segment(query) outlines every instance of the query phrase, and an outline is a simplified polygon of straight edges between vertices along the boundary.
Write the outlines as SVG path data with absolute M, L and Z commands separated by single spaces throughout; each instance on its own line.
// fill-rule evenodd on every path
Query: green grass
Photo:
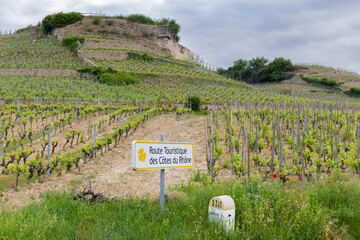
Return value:
M 129 198 L 119 199 L 111 203 L 99 203 L 91 204 L 84 201 L 75 201 L 67 197 L 70 193 L 49 193 L 45 195 L 43 201 L 15 211 L 3 211 L 0 217 L 0 238 L 11 239 L 340 239 L 359 239 L 360 235 L 359 225 L 360 221 L 360 182 L 352 180 L 348 182 L 341 180 L 337 182 L 333 177 L 330 184 L 325 183 L 291 182 L 287 187 L 273 186 L 255 181 L 248 183 L 230 181 L 208 185 L 192 183 L 175 187 L 176 190 L 183 192 L 182 197 L 171 197 L 165 204 L 165 213 L 159 214 L 159 202 L 149 198 Z M 221 227 L 208 222 L 208 203 L 212 197 L 225 194 L 233 197 L 236 207 L 236 223 L 235 232 L 227 234 Z
M 202 117 L 207 116 L 208 112 L 209 111 L 201 111 L 199 112 L 191 112 L 191 114 L 188 114 L 186 117 L 186 119 L 194 119 Z
M 16 182 L 16 175 L 14 174 L 11 174 L 7 175 L 0 175 L 0 191 L 2 191 L 6 190 L 10 188 L 15 188 Z M 25 186 L 27 181 L 27 176 L 24 175 L 20 175 L 19 178 L 18 186 Z M 35 182 L 37 178 L 37 175 L 30 180 L 30 182 Z

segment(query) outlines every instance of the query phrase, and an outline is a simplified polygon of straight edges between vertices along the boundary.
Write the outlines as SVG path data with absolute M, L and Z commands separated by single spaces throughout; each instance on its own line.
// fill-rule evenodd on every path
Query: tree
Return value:
M 258 83 L 260 78 L 260 77 L 265 69 L 266 65 L 267 64 L 269 60 L 263 57 L 256 57 L 249 61 L 246 71 L 249 76 L 249 83 Z
M 289 71 L 292 69 L 292 64 L 290 60 L 287 60 L 281 57 L 277 58 L 276 58 L 271 62 L 267 65 L 263 72 L 261 76 L 261 82 L 273 82 L 280 81 L 282 78 L 284 72 Z
M 231 70 L 232 72 L 232 78 L 235 79 L 240 80 L 244 80 L 246 75 L 246 68 L 248 64 L 248 61 L 246 60 L 240 59 L 236 61 L 235 60 L 234 65 Z
M 269 60 L 263 57 L 257 57 L 248 61 L 241 59 L 235 61 L 233 66 L 228 68 L 229 69 L 218 68 L 217 72 L 221 75 L 229 77 L 235 80 L 243 81 L 253 84 L 263 82 L 270 82 L 279 81 L 283 78 L 283 73 L 292 69 L 292 64 L 290 60 L 287 60 L 281 57 L 275 59 L 268 64 Z
M 51 32 L 54 28 L 63 27 L 74 23 L 78 21 L 80 21 L 85 17 L 80 13 L 76 12 L 72 12 L 68 13 L 59 12 L 59 13 L 48 15 L 42 20 L 42 31 L 47 34 Z

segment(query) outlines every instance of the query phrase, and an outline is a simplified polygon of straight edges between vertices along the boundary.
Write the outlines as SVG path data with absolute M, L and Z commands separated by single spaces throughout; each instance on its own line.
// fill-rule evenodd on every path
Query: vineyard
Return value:
M 248 101 L 239 101 L 224 110 L 215 109 L 211 114 L 207 122 L 207 130 L 208 154 L 207 159 L 208 169 L 212 174 L 212 182 L 221 170 L 220 166 L 231 166 L 233 174 L 238 177 L 245 177 L 254 174 L 258 174 L 265 178 L 280 177 L 282 185 L 286 183 L 291 177 L 311 181 L 322 173 L 328 174 L 333 172 L 358 174 L 360 178 L 360 146 L 359 117 L 357 107 L 346 104 L 330 103 L 289 98 L 283 98 L 273 102 L 259 97 Z M 229 158 L 224 161 L 222 154 L 226 153 Z
M 173 113 L 178 116 L 188 112 L 188 108 L 161 106 L 151 107 L 150 104 L 137 106 L 81 105 L 62 104 L 64 105 L 51 104 L 47 105 L 32 104 L 28 105 L 8 105 L 2 108 L 1 140 L 3 144 L 1 148 L 1 164 L 4 184 L 9 183 L 6 178 L 12 178 L 11 174 L 16 175 L 15 189 L 17 189 L 19 176 L 26 176 L 28 185 L 36 174 L 39 183 L 41 175 L 55 173 L 61 174 L 62 169 L 70 171 L 73 166 L 77 167 L 95 158 L 97 151 L 102 156 L 104 152 L 116 147 L 121 138 L 127 138 L 130 133 L 135 132 L 139 125 L 150 118 L 160 114 Z M 81 122 L 86 122 L 85 127 Z
M 169 195 L 167 204 L 177 213 L 177 204 L 183 208 L 182 214 L 202 227 L 183 238 L 193 239 L 197 235 L 206 239 L 215 236 L 223 237 L 227 234 L 210 224 L 199 209 L 193 209 L 194 204 L 207 207 L 209 195 L 213 193 L 231 195 L 246 215 L 237 212 L 238 229 L 249 229 L 235 232 L 234 239 L 255 238 L 276 239 L 279 231 L 287 231 L 279 239 L 296 238 L 308 239 L 318 235 L 320 239 L 359 238 L 360 233 L 357 227 L 360 222 L 358 198 L 360 170 L 360 105 L 357 100 L 340 92 L 360 85 L 360 75 L 338 69 L 309 65 L 297 66 L 291 74 L 335 80 L 339 88 L 335 90 L 312 84 L 282 83 L 250 85 L 228 79 L 197 63 L 171 56 L 170 51 L 143 36 L 141 40 L 120 33 L 115 37 L 99 34 L 95 36 L 79 24 L 72 26 L 70 36 L 83 37 L 83 43 L 77 41 L 74 48 L 65 47 L 55 36 L 42 34 L 39 27 L 31 27 L 16 33 L 0 35 L 0 81 L 0 201 L 3 205 L 0 210 L 6 212 L 9 207 L 25 206 L 44 197 L 49 205 L 57 198 L 64 199 L 64 193 L 46 193 L 43 187 L 69 191 L 66 185 L 72 184 L 73 192 L 91 182 L 109 186 L 98 188 L 108 190 L 121 185 L 121 191 L 113 190 L 115 197 L 127 197 L 119 201 L 122 209 L 140 209 L 144 202 L 150 215 L 157 220 L 157 201 L 159 177 L 157 173 L 131 170 L 131 140 L 159 141 L 159 132 L 165 132 L 171 141 L 191 141 L 195 143 L 195 168 L 189 171 L 167 170 L 173 184 L 168 191 L 176 193 L 174 199 Z M 110 74 L 126 73 L 137 81 L 125 83 L 110 84 L 93 72 L 100 69 Z M 74 225 L 76 234 L 85 230 L 80 226 L 96 222 L 91 217 L 86 216 Z M 169 211 L 164 219 L 160 219 L 162 228 L 157 230 L 169 229 L 169 219 L 174 218 Z M 343 191 L 349 207 L 334 196 L 337 191 Z M 70 75 L 56 76 L 49 73 L 57 70 L 72 71 Z M 21 235 L 15 226 L 10 236 L 34 237 L 32 235 Z M 180 238 L 188 222 L 182 222 L 184 229 L 171 231 Z M 195 111 L 192 97 L 200 99 L 201 107 Z M 289 221 L 282 221 L 288 212 L 298 217 Z M 93 18 L 85 18 L 87 28 L 95 24 Z M 339 209 L 324 208 L 336 202 Z M 34 74 L 33 69 L 42 70 L 44 75 Z M 133 233 L 121 233 L 114 238 L 126 236 Z M 6 220 L 0 216 L 0 225 L 4 225 Z M 7 234 L 0 227 L 0 237 Z M 23 69 L 16 75 L 9 72 Z M 76 35 L 76 25 L 82 32 Z M 274 233 L 266 225 L 273 225 Z M 47 235 L 42 237 L 53 236 L 50 230 Z M 331 189 L 332 193 L 320 194 Z M 105 238 L 102 234 L 93 238 Z M 141 34 L 141 27 L 135 30 Z M 308 206 L 318 207 L 309 210 Z
M 34 32 L 24 32 L 24 33 L 0 36 L 0 69 L 22 69 L 26 68 L 31 69 L 70 69 L 75 70 L 83 67 L 80 61 L 64 47 L 62 47 L 60 42 L 54 38 L 49 36 L 42 36 L 38 33 Z

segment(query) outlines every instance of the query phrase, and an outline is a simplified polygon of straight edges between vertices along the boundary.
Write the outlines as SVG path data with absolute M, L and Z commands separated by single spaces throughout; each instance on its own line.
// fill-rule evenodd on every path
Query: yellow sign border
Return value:
M 170 142 L 147 142 L 135 141 L 134 147 L 135 153 L 135 169 L 137 170 L 162 169 L 180 168 L 186 168 L 193 167 L 194 165 L 194 158 L 193 143 L 188 143 Z M 137 168 L 136 165 L 137 162 L 136 157 L 137 152 L 136 149 L 136 145 L 137 143 L 146 144 L 169 144 L 186 145 L 191 145 L 192 149 L 192 165 L 190 166 L 183 166 L 165 167 L 157 167 L 141 168 Z

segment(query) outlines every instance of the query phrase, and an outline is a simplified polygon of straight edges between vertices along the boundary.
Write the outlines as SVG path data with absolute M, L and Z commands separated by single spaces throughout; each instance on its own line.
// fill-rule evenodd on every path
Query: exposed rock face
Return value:
M 307 82 L 301 79 L 299 75 L 295 74 L 292 74 L 294 75 L 289 78 L 289 79 L 281 81 L 284 83 L 290 83 L 303 84 L 307 84 Z
M 161 46 L 170 50 L 171 54 L 175 59 L 179 59 L 192 60 L 192 55 L 190 50 L 178 43 L 169 36 L 159 36 L 156 42 Z

